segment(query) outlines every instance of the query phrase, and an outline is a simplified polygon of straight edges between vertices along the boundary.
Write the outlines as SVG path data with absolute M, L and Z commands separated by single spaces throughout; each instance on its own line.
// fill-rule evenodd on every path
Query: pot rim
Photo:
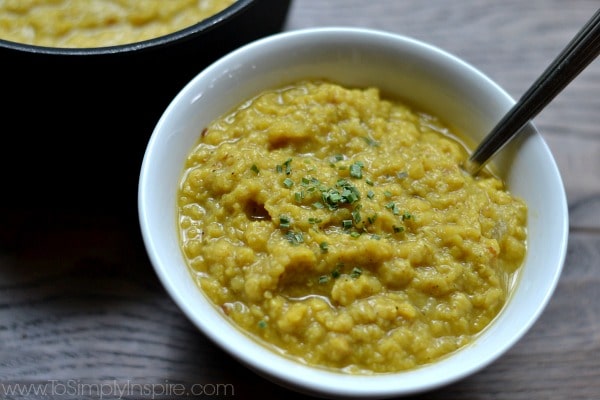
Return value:
M 187 27 L 168 34 L 136 42 L 110 46 L 92 47 L 74 48 L 41 46 L 16 42 L 0 38 L 0 48 L 4 47 L 9 49 L 32 54 L 40 54 L 74 56 L 99 55 L 139 52 L 161 47 L 186 40 L 197 35 L 199 35 L 216 27 L 246 10 L 251 5 L 258 0 L 236 0 L 234 3 L 216 14 Z

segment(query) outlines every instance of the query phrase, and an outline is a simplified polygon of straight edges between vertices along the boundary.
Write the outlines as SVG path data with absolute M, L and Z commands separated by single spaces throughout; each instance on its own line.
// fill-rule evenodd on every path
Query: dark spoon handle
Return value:
M 600 54 L 600 8 L 547 68 L 544 72 L 483 140 L 471 155 L 464 169 L 473 175 L 477 174 L 487 161 L 495 154 L 511 139 L 533 118 L 590 63 Z

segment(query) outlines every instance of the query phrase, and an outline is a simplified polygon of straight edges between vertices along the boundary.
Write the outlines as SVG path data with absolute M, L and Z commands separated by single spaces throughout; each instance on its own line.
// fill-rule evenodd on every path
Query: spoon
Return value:
M 547 68 L 544 72 L 504 116 L 478 146 L 466 162 L 463 168 L 471 175 L 476 175 L 486 163 L 490 159 L 507 143 L 519 133 L 522 127 L 533 118 L 591 62 L 600 54 L 600 9 L 599 9 Z

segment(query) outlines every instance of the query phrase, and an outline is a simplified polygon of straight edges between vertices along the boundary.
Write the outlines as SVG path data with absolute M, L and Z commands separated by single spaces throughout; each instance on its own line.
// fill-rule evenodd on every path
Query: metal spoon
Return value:
M 590 63 L 600 54 L 600 8 L 547 68 L 544 72 L 483 140 L 472 154 L 463 167 L 470 175 L 476 175 L 490 158 L 497 153 L 500 149 L 520 132 L 522 127 L 533 118 Z

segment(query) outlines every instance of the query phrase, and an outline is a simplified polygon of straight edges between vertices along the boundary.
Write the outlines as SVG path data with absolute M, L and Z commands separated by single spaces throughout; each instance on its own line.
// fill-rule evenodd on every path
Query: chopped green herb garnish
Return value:
M 303 177 L 301 180 L 300 185 L 304 187 L 305 188 L 305 192 L 310 195 L 311 194 L 316 192 L 317 190 L 322 191 L 326 190 L 324 186 L 320 183 L 318 179 L 311 177 Z
M 283 164 L 283 167 L 285 167 L 285 171 L 286 175 L 290 175 L 291 171 L 291 166 L 292 158 L 288 158 Z
M 353 204 L 361 198 L 357 188 L 345 179 L 339 179 L 336 184 L 336 188 L 330 188 L 320 187 L 322 203 L 326 205 L 331 210 L 335 210 L 342 204 Z M 341 191 L 337 189 L 338 187 Z
M 295 192 L 294 195 L 295 201 L 299 203 L 304 199 L 304 192 L 302 191 L 300 192 Z
M 346 189 L 344 189 L 343 193 L 342 191 L 342 196 L 345 198 L 347 203 L 352 204 L 359 200 L 359 197 L 358 192 Z
M 320 202 L 315 202 L 311 205 L 313 205 L 313 207 L 319 209 L 323 209 L 325 206 Z
M 355 224 L 357 224 L 361 222 L 361 215 L 359 211 L 358 210 L 354 210 L 352 213 L 352 216 Z
M 322 222 L 322 219 L 313 217 L 309 217 L 308 220 L 309 224 L 317 224 Z
M 321 242 L 319 246 L 322 252 L 326 253 L 328 250 L 328 243 L 326 242 Z
M 331 276 L 335 279 L 339 277 L 341 275 L 340 268 L 344 265 L 342 264 L 338 264 L 335 269 L 331 272 Z
M 343 220 L 342 223 L 342 225 L 344 229 L 348 229 L 352 227 L 353 223 L 352 224 L 352 220 Z
M 321 275 L 318 280 L 319 284 L 324 284 L 330 281 L 330 277 L 326 275 Z
M 412 214 L 408 212 L 406 212 L 402 215 L 402 219 L 403 221 L 406 220 L 413 218 Z
M 365 182 L 369 185 L 372 186 L 374 185 L 374 183 L 370 178 L 366 178 Z
M 408 172 L 404 171 L 397 173 L 397 177 L 400 179 L 403 179 L 407 177 L 408 176 Z
M 327 201 L 327 203 L 332 204 L 336 204 L 340 202 L 342 198 L 341 194 L 339 192 L 335 191 L 331 191 L 324 194 L 324 195 Z
M 350 165 L 350 176 L 354 178 L 361 179 L 362 177 L 362 169 L 365 165 L 360 161 L 358 161 Z
M 369 190 L 367 193 L 367 197 L 370 199 L 373 199 L 375 195 L 374 191 L 373 190 Z
M 290 178 L 286 178 L 285 180 L 284 178 L 283 185 L 287 188 L 291 188 L 294 184 L 294 183 Z
M 400 226 L 393 225 L 395 226 L 392 227 L 394 232 L 396 233 L 400 233 L 404 231 L 404 227 Z
M 276 172 L 278 173 L 282 173 L 283 171 L 283 169 L 281 165 L 276 165 Z
M 362 137 L 369 146 L 378 147 L 379 145 L 379 143 L 375 140 L 369 137 Z
M 336 186 L 343 187 L 349 185 L 350 185 L 347 179 L 341 178 L 336 181 Z
M 258 323 L 258 327 L 261 329 L 265 329 L 267 326 L 267 325 L 266 321 L 262 320 L 261 319 Z
M 372 224 L 376 221 L 377 217 L 377 214 L 374 214 L 368 217 L 367 218 L 368 222 L 371 224 Z
M 386 208 L 391 210 L 392 211 L 394 215 L 399 215 L 399 211 L 397 207 L 397 204 L 393 202 L 390 202 L 385 205 Z
M 291 223 L 291 220 L 289 216 L 285 215 L 280 215 L 279 219 L 280 227 L 283 228 L 289 228 Z
M 335 166 L 335 163 L 339 162 L 337 161 L 342 161 L 344 158 L 345 157 L 341 154 L 337 154 L 331 157 L 330 158 L 330 164 L 331 166 Z
M 359 232 L 353 231 L 350 234 L 350 236 L 354 238 L 358 238 L 361 234 Z
M 384 190 L 384 195 L 389 198 L 390 196 L 391 198 L 392 194 L 390 191 L 386 190 L 385 192 Z
M 255 165 L 257 164 L 252 164 L 251 168 L 250 169 L 257 174 L 259 173 L 259 170 L 257 166 Z
M 304 242 L 304 240 L 302 232 L 297 232 L 289 231 L 283 236 L 293 245 L 297 245 Z
M 362 274 L 362 269 L 359 267 L 355 267 L 350 274 L 351 277 L 355 279 L 361 276 Z

